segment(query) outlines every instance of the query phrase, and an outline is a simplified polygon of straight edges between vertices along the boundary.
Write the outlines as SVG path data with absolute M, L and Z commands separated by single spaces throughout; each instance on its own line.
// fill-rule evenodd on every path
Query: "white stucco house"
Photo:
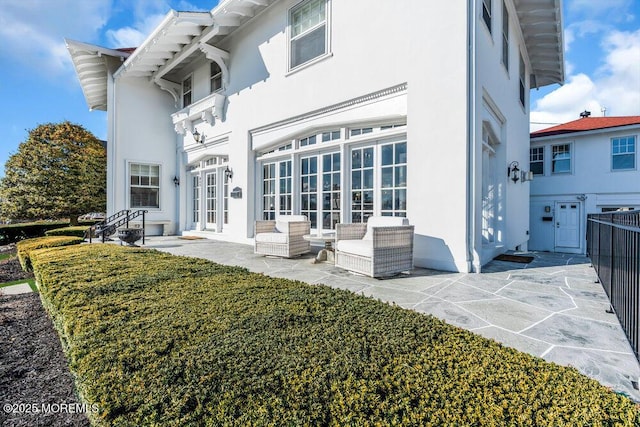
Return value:
M 255 220 L 282 214 L 305 214 L 316 230 L 331 230 L 336 224 L 365 221 L 371 215 L 406 216 L 415 227 L 414 265 L 453 271 L 480 271 L 482 265 L 506 250 L 527 247 L 529 183 L 507 177 L 508 165 L 525 165 L 529 154 L 529 88 L 564 82 L 561 0 L 478 0 L 439 2 L 422 1 L 312 0 L 224 0 L 209 12 L 171 12 L 135 51 L 110 49 L 70 40 L 66 42 L 90 108 L 108 111 L 108 213 L 129 209 L 148 209 L 149 231 L 167 234 L 193 234 L 231 241 L 251 243 Z
M 534 179 L 531 184 L 530 224 L 531 236 L 528 249 L 547 251 L 584 254 L 586 250 L 586 228 L 587 214 L 640 209 L 640 170 L 638 166 L 638 144 L 640 133 L 640 116 L 606 117 L 590 117 L 586 111 L 580 119 L 531 133 L 530 170 L 534 172 Z

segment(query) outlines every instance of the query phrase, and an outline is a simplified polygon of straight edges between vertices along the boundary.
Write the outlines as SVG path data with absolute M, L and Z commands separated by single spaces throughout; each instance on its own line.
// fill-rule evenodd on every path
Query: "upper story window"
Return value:
M 159 178 L 160 166 L 149 164 L 130 164 L 130 208 L 159 208 Z
M 544 147 L 535 147 L 530 149 L 530 170 L 536 175 L 544 175 Z
M 189 76 L 183 80 L 182 85 L 182 97 L 183 107 L 185 107 L 191 104 L 192 102 L 192 77 L 191 75 Z
M 327 0 L 305 0 L 290 10 L 290 69 L 297 67 L 327 53 L 328 49 L 327 36 L 327 21 L 326 4 Z
M 519 97 L 521 105 L 525 108 L 526 96 L 526 72 L 525 63 L 521 53 L 519 55 Z
M 563 144 L 561 145 L 556 145 L 552 146 L 552 173 L 571 173 L 571 144 Z
M 628 170 L 635 169 L 636 149 L 636 136 L 625 136 L 627 137 L 612 138 L 612 170 Z
M 490 34 L 492 31 L 492 0 L 483 0 L 482 3 L 482 18 L 486 25 L 489 30 Z
M 216 92 L 222 89 L 222 72 L 221 68 L 217 62 L 213 61 L 210 65 L 210 93 Z
M 509 70 L 509 15 L 505 1 L 503 1 L 502 10 L 502 62 L 507 71 Z

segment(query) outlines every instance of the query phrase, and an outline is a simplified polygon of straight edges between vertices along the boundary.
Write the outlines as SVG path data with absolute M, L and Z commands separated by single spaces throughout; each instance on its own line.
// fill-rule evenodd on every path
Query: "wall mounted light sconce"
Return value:
M 193 137 L 196 143 L 204 143 L 205 137 L 204 133 L 202 134 L 199 133 L 197 129 L 194 129 L 193 133 Z
M 225 177 L 228 180 L 232 180 L 233 176 L 233 172 L 232 169 L 230 169 L 228 165 L 227 165 L 224 171 Z
M 180 185 L 180 181 L 178 177 L 174 175 L 173 182 L 176 187 Z
M 534 175 L 532 171 L 527 171 L 529 172 L 523 171 L 522 170 L 521 176 L 522 182 L 533 181 L 534 177 Z
M 516 161 L 512 161 L 508 167 L 507 174 L 514 183 L 517 183 L 518 180 L 520 180 L 520 174 L 519 163 Z

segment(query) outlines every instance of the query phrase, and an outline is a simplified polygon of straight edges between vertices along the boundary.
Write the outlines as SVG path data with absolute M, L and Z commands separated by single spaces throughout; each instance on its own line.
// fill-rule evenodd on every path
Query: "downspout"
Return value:
M 467 179 L 466 216 L 467 271 L 480 273 L 481 269 L 480 257 L 475 246 L 476 226 L 475 215 L 476 197 L 476 157 L 475 140 L 476 118 L 475 112 L 476 98 L 476 60 L 475 56 L 476 38 L 476 0 L 468 0 L 468 10 L 467 14 L 468 20 L 467 28 L 468 34 L 467 81 L 467 166 Z
M 109 72 L 108 75 L 111 80 L 111 113 L 112 117 L 111 124 L 111 130 L 112 140 L 108 141 L 108 145 L 111 150 L 111 162 L 112 167 L 110 192 L 108 187 L 108 195 L 111 199 L 113 212 L 107 212 L 107 215 L 111 215 L 118 211 L 117 207 L 116 195 L 118 192 L 116 188 L 118 162 L 116 161 L 117 157 L 117 142 L 116 129 L 117 129 L 116 122 L 117 112 L 116 93 L 117 95 L 116 86 L 116 79 L 113 73 Z

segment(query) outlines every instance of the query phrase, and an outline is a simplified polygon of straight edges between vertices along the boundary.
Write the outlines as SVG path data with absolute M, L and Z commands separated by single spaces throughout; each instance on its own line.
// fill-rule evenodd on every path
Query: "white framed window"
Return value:
M 509 14 L 506 3 L 507 2 L 503 0 L 502 7 L 502 63 L 507 71 L 509 70 L 509 18 L 510 20 Z
M 183 108 L 191 104 L 192 102 L 192 75 L 187 76 L 182 82 L 182 98 Z
M 490 33 L 492 32 L 492 0 L 482 0 L 482 19 L 486 25 Z
M 218 91 L 222 90 L 222 70 L 218 63 L 214 61 L 210 65 L 210 93 L 218 92 Z
M 293 69 L 309 62 L 328 53 L 328 41 L 327 0 L 305 0 L 294 7 L 290 10 L 289 17 L 290 26 L 289 27 L 289 59 L 290 57 L 289 69 Z
M 307 216 L 314 231 L 333 231 L 337 222 L 365 222 L 371 215 L 394 216 L 407 216 L 407 148 L 406 135 L 402 129 L 406 124 L 389 124 L 354 128 L 371 130 L 351 140 L 345 137 L 353 128 L 329 129 L 316 132 L 316 145 L 296 144 L 290 152 L 281 154 L 275 149 L 260 154 L 258 160 L 262 173 L 262 204 L 258 215 L 265 219 L 273 219 L 279 214 L 302 214 Z M 394 130 L 397 135 L 389 135 Z
M 522 106 L 526 108 L 526 66 L 522 54 L 523 53 L 519 53 L 519 99 Z
M 636 136 L 626 136 L 624 137 L 611 138 L 612 168 L 615 171 L 620 170 L 632 170 L 636 168 Z
M 544 147 L 534 147 L 530 149 L 530 170 L 536 175 L 544 175 Z
M 192 222 L 196 225 L 200 223 L 200 195 L 201 179 L 200 175 L 193 175 L 192 178 Z
M 571 144 L 552 145 L 552 168 L 551 172 L 554 174 L 565 173 L 571 173 Z
M 130 163 L 130 208 L 159 208 L 160 176 L 160 165 L 146 164 Z

